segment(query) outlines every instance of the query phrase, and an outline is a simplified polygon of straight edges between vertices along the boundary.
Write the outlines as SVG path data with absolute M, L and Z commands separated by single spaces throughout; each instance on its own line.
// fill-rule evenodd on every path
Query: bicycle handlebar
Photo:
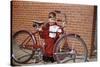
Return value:
M 54 10 L 55 13 L 60 14 L 64 16 L 64 19 L 62 25 L 63 29 L 65 27 L 65 23 L 67 23 L 67 20 L 66 13 L 64 13 L 58 10 Z M 32 22 L 36 22 L 33 24 L 33 27 L 38 27 L 42 25 L 44 23 L 40 23 L 44 21 L 39 21 L 35 20 Z
M 61 12 L 62 11 L 57 10 L 53 11 L 58 14 L 62 14 L 64 17 L 63 28 L 65 24 L 66 22 L 67 24 L 67 18 L 66 14 Z
M 56 10 L 53 12 L 60 13 L 61 13 L 61 11 Z

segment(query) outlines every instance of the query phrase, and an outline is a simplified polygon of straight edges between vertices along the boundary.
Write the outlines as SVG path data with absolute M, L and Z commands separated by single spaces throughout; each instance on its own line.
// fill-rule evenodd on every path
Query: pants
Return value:
M 52 38 L 48 38 L 46 39 L 45 40 L 45 46 L 44 51 L 45 49 L 44 54 L 45 56 L 52 57 L 53 56 L 53 52 L 55 41 L 56 40 Z

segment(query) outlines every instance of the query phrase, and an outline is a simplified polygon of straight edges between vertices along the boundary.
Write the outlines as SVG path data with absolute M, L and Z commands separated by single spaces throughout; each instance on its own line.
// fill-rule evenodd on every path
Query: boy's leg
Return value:
M 48 57 L 52 57 L 53 55 L 54 42 L 54 39 L 50 38 L 49 38 L 45 40 L 46 45 L 45 49 L 45 53 Z
M 44 51 L 45 49 L 44 55 L 44 59 L 45 59 L 48 61 L 54 62 L 53 53 L 54 43 L 54 39 L 50 38 L 46 39 L 45 38 L 45 43 L 46 45 Z M 46 59 L 47 57 L 49 59 Z M 44 60 L 44 61 L 45 61 L 46 60 Z

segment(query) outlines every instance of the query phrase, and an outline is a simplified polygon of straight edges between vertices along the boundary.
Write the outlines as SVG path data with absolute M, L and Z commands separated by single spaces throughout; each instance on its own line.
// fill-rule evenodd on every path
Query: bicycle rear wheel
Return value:
M 62 36 L 59 40 L 58 38 L 58 42 L 57 40 L 55 48 L 54 52 L 54 56 L 58 63 L 74 62 L 86 62 L 87 60 L 87 55 L 88 53 L 86 45 L 83 39 L 79 37 L 81 36 L 74 34 L 69 34 L 67 35 Z
M 35 43 L 35 39 L 33 35 L 31 35 L 33 34 L 29 32 L 24 30 L 23 30 L 16 32 L 12 37 L 12 57 L 15 62 L 20 63 L 25 63 L 29 61 L 33 56 L 34 55 L 33 46 Z

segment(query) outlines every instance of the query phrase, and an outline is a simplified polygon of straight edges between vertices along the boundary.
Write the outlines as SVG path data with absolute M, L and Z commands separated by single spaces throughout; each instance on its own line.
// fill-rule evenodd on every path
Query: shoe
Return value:
M 53 57 L 43 56 L 43 61 L 46 62 L 53 62 L 51 63 L 55 62 L 54 58 Z
M 48 57 L 47 56 L 43 56 L 43 61 L 45 62 L 49 62 Z
M 53 57 L 49 57 L 49 61 L 53 63 L 54 62 L 55 62 L 54 58 Z

